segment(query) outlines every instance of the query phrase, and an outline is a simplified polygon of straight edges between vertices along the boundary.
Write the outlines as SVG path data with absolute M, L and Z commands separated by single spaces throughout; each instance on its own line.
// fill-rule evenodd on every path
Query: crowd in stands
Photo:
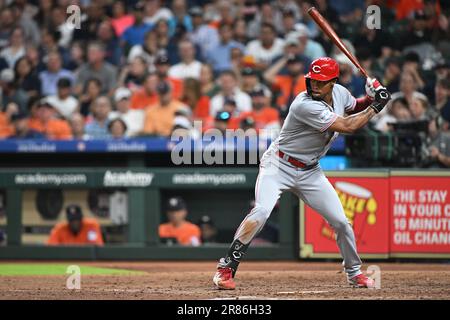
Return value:
M 306 11 L 313 5 L 332 23 L 334 28 L 371 76 L 379 79 L 392 94 L 392 105 L 374 120 L 372 127 L 383 132 L 393 130 L 392 122 L 428 120 L 432 137 L 449 130 L 450 114 L 450 7 L 448 1 L 432 0 L 377 0 L 276 0 L 270 1 L 248 0 L 147 0 L 143 1 L 83 0 L 76 1 L 62 0 L 0 1 L 0 139 L 16 138 L 79 139 L 118 139 L 141 136 L 169 136 L 176 130 L 195 137 L 202 133 L 194 129 L 194 120 L 202 120 L 201 132 L 210 128 L 227 129 L 279 129 L 295 96 L 305 89 L 304 75 L 313 59 L 330 55 L 340 63 L 339 83 L 348 88 L 355 97 L 363 96 L 365 79 L 347 59 L 318 28 Z M 381 14 L 380 29 L 368 29 L 366 9 L 371 4 L 379 5 Z M 74 2 L 81 7 L 81 28 L 75 29 L 65 9 Z

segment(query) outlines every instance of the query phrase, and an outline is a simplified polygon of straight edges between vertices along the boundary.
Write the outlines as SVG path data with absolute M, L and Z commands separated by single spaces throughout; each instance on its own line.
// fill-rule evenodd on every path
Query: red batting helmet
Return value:
M 310 79 L 321 81 L 328 81 L 339 77 L 339 66 L 337 62 L 333 59 L 328 57 L 322 57 L 313 61 L 310 66 L 309 71 L 305 76 L 305 78 Z

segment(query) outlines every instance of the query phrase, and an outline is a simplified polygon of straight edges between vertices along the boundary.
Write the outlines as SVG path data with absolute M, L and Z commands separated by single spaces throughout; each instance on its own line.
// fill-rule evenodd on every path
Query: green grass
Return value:
M 14 263 L 14 264 L 7 263 L 5 264 L 0 264 L 0 276 L 20 276 L 51 275 L 67 275 L 70 273 L 66 273 L 68 266 L 73 264 L 41 264 L 29 263 L 31 264 L 24 263 L 18 264 Z M 81 271 L 81 275 L 142 275 L 146 273 L 144 272 L 111 268 L 105 268 L 89 266 L 78 265 Z

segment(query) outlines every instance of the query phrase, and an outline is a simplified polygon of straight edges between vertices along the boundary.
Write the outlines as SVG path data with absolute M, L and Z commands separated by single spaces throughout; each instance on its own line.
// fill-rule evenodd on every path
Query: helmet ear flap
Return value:
M 311 84 L 311 80 L 308 76 L 306 79 L 305 77 L 306 86 L 307 94 L 311 96 L 312 94 Z

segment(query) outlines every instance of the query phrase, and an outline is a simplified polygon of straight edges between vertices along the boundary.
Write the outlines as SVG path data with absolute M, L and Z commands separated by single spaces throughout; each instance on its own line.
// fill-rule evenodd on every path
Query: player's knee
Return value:
M 352 228 L 351 227 L 347 219 L 342 219 L 333 223 L 333 228 L 334 228 L 336 232 L 345 232 L 348 228 Z
M 265 207 L 258 204 L 256 204 L 252 209 L 250 213 L 248 218 L 254 220 L 262 221 L 266 221 L 269 217 L 271 212 L 266 208 Z

